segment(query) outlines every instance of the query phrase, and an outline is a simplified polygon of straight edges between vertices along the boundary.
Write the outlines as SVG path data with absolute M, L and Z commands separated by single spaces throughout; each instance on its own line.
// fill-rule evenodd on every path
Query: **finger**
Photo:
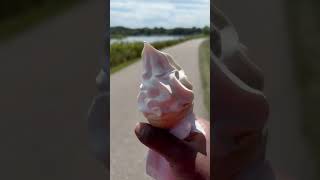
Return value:
M 135 133 L 139 140 L 145 145 L 151 149 L 157 152 L 165 158 L 170 162 L 179 163 L 179 162 L 183 162 L 193 155 L 194 153 L 193 149 L 189 146 L 182 140 L 179 139 L 166 130 L 154 127 L 148 124 L 144 123 L 140 123 L 136 126 L 135 131 Z
M 223 132 L 230 133 L 226 131 L 231 131 L 254 130 L 258 130 L 262 129 L 264 125 L 268 115 L 268 105 L 266 101 L 265 97 L 262 92 L 255 89 L 249 86 L 236 76 L 222 63 L 216 58 L 212 54 L 211 63 L 211 69 L 213 93 L 211 101 L 212 105 L 213 118 L 215 126 L 215 129 L 220 130 Z
M 184 140 L 188 142 L 188 146 L 189 145 L 198 152 L 203 153 L 201 154 L 207 155 L 206 140 L 206 136 L 205 138 L 204 134 L 197 132 L 193 132 Z

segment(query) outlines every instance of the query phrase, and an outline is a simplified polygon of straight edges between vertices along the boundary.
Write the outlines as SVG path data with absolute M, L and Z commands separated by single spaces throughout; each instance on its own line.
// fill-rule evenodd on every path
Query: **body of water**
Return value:
M 150 43 L 162 41 L 174 40 L 183 38 L 185 36 L 178 36 L 160 35 L 154 35 L 150 36 L 130 36 L 120 39 L 111 39 L 110 44 L 112 44 L 118 42 L 141 42 L 145 41 Z

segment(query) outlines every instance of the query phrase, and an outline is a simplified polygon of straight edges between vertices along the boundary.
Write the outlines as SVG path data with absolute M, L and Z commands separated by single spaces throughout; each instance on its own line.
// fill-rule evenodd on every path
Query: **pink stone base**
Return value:
M 149 150 L 147 158 L 146 171 L 147 174 L 156 180 L 175 180 L 173 173 L 171 171 L 170 166 L 166 159 L 161 156 L 156 152 L 151 150 Z

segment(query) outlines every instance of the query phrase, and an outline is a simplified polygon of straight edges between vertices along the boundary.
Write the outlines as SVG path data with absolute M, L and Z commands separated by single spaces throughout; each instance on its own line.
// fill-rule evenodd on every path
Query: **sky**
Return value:
M 111 27 L 116 26 L 123 26 L 132 28 L 151 27 L 163 27 L 167 28 L 180 27 L 200 27 L 209 26 L 210 22 L 210 0 L 110 0 L 110 23 Z

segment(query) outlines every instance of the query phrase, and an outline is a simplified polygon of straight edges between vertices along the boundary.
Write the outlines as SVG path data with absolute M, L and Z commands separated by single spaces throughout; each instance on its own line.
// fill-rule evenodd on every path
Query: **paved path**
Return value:
M 278 175 L 281 174 L 289 180 L 293 179 L 309 180 L 314 178 L 314 165 L 310 156 L 310 152 L 306 145 L 301 132 L 301 107 L 299 107 L 299 101 L 293 71 L 293 62 L 290 50 L 288 38 L 284 0 L 271 0 L 267 1 L 247 0 L 238 1 L 230 0 L 215 0 L 216 6 L 224 11 L 227 16 L 232 20 L 239 34 L 241 40 L 249 49 L 250 54 L 253 59 L 263 70 L 265 74 L 266 82 L 265 92 L 270 103 L 271 110 L 269 126 L 269 137 L 267 149 L 267 156 Z
M 99 62 L 103 55 L 105 23 L 104 18 L 105 5 L 103 0 L 95 0 L 75 6 L 64 14 L 51 18 L 45 22 L 19 35 L 10 41 L 0 44 L 0 138 L 1 146 L 0 150 L 1 168 L 0 179 L 15 180 L 23 179 L 44 180 L 105 180 L 106 176 L 103 166 L 92 157 L 88 146 L 87 121 L 86 116 L 93 97 L 96 93 L 95 78 L 99 70 Z
M 139 180 L 150 179 L 145 173 L 145 158 L 147 150 L 137 139 L 134 133 L 134 127 L 137 122 L 146 121 L 142 114 L 137 110 L 137 100 L 138 90 L 142 68 L 141 60 L 140 61 L 112 75 L 111 78 L 110 100 L 111 106 L 111 120 L 110 124 L 111 142 L 110 152 L 111 162 L 110 176 L 112 180 Z M 173 56 L 176 61 L 180 64 L 185 71 L 189 79 L 194 86 L 195 98 L 195 111 L 198 116 L 208 118 L 208 114 L 203 104 L 202 89 L 200 78 L 198 62 L 198 48 L 203 39 L 194 39 L 164 50 Z

